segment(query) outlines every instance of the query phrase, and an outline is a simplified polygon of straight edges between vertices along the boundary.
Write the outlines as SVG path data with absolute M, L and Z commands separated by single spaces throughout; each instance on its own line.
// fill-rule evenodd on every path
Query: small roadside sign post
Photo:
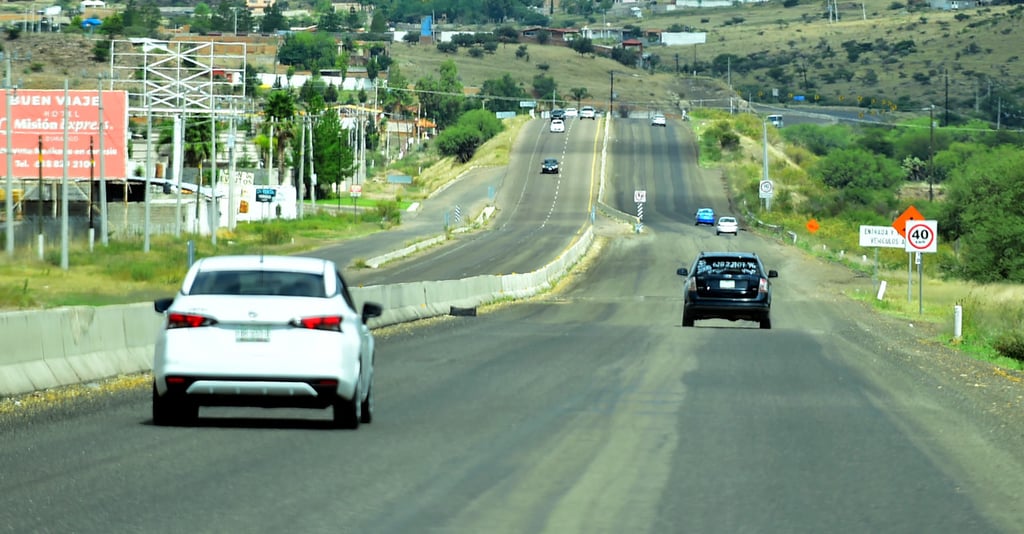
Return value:
M 262 204 L 261 215 L 261 220 L 265 220 L 269 216 L 268 213 L 269 204 L 273 201 L 276 195 L 276 189 L 267 187 L 256 188 L 255 196 L 255 200 Z
M 352 199 L 354 214 L 356 217 L 358 214 L 357 199 L 361 196 L 362 190 L 362 185 L 358 184 L 354 184 L 350 186 L 350 196 Z
M 634 190 L 634 201 L 637 206 L 637 223 L 635 229 L 636 233 L 640 233 L 642 229 L 643 211 L 644 204 L 646 201 L 646 190 Z
M 924 217 L 912 204 L 897 217 L 892 226 L 901 236 L 905 237 L 906 222 L 910 220 L 924 220 Z M 912 299 L 912 267 L 913 269 L 912 254 L 908 252 L 908 271 L 907 300 L 909 303 Z
M 906 250 L 909 253 L 913 251 L 916 255 L 916 262 L 918 267 L 919 301 L 919 315 L 923 313 L 923 266 L 922 253 L 935 253 L 937 249 L 937 221 L 931 220 L 908 220 L 905 224 Z

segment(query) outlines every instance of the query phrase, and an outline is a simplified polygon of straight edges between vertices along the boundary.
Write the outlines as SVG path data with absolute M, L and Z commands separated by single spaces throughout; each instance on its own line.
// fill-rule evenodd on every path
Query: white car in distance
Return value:
M 359 311 L 339 270 L 334 262 L 317 258 L 293 256 L 236 255 L 201 258 L 191 266 L 176 297 L 154 300 L 154 310 L 164 315 L 164 326 L 157 335 L 153 368 L 152 414 L 155 425 L 188 425 L 198 417 L 200 406 L 276 407 L 333 409 L 333 426 L 352 429 L 373 420 L 375 344 L 367 320 L 382 315 L 381 305 L 367 301 Z
M 563 120 L 557 119 L 553 119 L 550 123 L 550 132 L 555 133 L 561 133 L 565 132 L 565 124 Z
M 651 126 L 656 126 L 667 127 L 666 118 L 662 113 L 657 113 L 652 116 L 651 121 Z
M 723 216 L 718 219 L 716 227 L 716 235 L 720 235 L 724 233 L 729 234 L 738 235 L 738 222 L 736 218 L 729 216 Z
M 570 117 L 577 117 L 579 116 L 579 112 L 577 108 L 573 107 L 569 107 L 565 109 L 565 115 L 567 118 Z
M 596 111 L 594 107 L 590 106 L 585 106 L 580 109 L 579 115 L 581 119 L 587 119 L 596 120 Z

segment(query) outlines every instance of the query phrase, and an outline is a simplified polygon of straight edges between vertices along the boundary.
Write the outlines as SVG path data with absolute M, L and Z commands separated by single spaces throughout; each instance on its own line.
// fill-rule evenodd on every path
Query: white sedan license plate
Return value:
M 734 289 L 735 287 L 735 281 L 733 280 L 721 280 L 719 284 L 719 288 L 722 289 Z
M 246 327 L 247 328 L 242 328 L 236 331 L 236 342 L 269 342 L 270 332 L 268 328 Z

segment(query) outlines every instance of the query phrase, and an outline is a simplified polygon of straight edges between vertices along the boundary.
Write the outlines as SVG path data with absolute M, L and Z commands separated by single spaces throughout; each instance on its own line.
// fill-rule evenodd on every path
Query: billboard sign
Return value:
M 69 91 L 66 104 L 64 90 L 29 90 L 19 89 L 11 93 L 11 125 L 7 124 L 7 96 L 0 93 L 0 171 L 7 168 L 6 151 L 8 129 L 12 134 L 11 141 L 14 179 L 39 179 L 41 166 L 43 179 L 63 179 L 65 160 L 68 167 L 68 178 L 74 180 L 99 178 L 101 157 L 105 158 L 104 165 L 105 178 L 123 179 L 127 177 L 128 110 L 127 105 L 127 91 L 102 91 L 103 143 L 104 154 L 100 154 L 99 126 L 100 110 L 100 91 L 80 90 Z M 90 139 L 93 147 L 92 154 L 96 162 L 96 169 L 91 172 Z M 65 130 L 67 134 L 68 148 L 66 155 L 64 149 Z M 67 107 L 67 120 L 65 121 L 65 103 Z M 38 148 L 42 141 L 42 155 Z

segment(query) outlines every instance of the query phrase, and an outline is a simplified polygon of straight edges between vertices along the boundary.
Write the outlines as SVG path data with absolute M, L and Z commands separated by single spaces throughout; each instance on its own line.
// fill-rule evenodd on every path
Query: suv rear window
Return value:
M 281 271 L 204 271 L 198 273 L 189 291 L 189 295 L 274 295 L 325 298 L 323 278 L 321 274 Z
M 727 257 L 705 257 L 697 260 L 693 271 L 696 276 L 712 274 L 713 275 L 730 274 L 757 275 L 761 275 L 761 269 L 756 260 L 743 258 Z

